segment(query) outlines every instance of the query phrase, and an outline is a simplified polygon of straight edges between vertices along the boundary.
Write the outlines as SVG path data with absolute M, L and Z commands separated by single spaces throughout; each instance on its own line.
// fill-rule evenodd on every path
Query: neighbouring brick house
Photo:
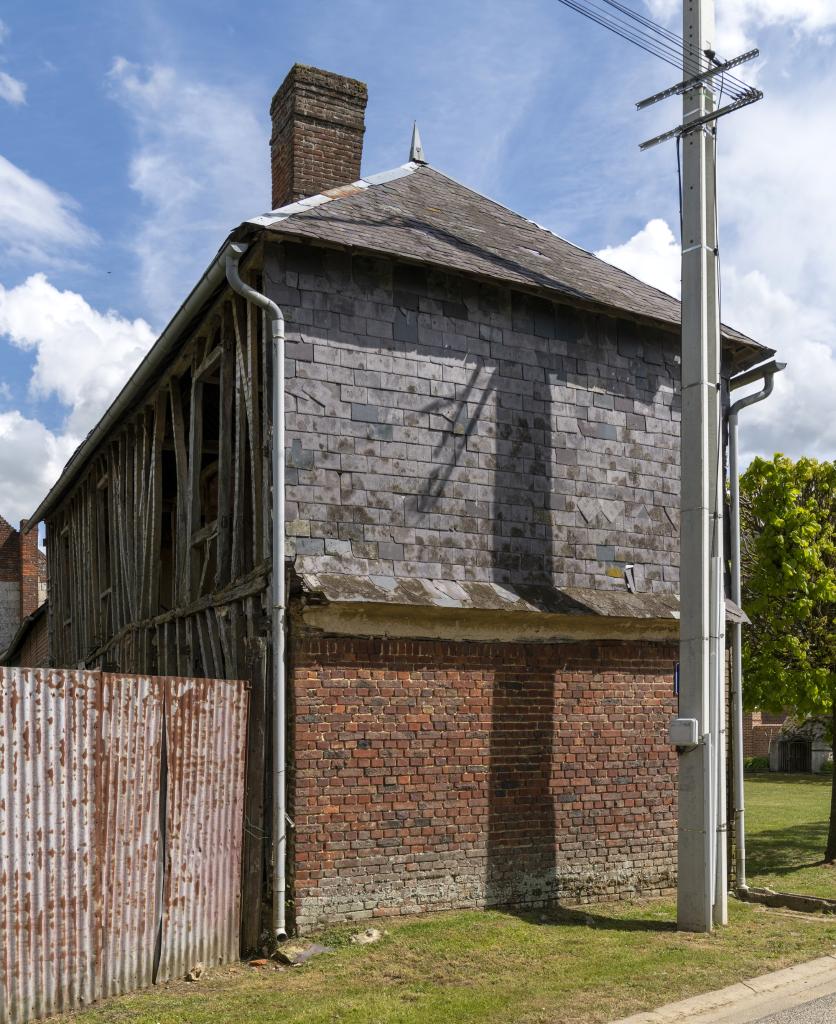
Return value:
M 25 667 L 39 668 L 49 665 L 48 627 L 48 605 L 45 600 L 38 608 L 23 620 L 4 651 L 0 651 L 0 666 Z
M 743 719 L 743 749 L 744 757 L 768 757 L 773 740 L 781 734 L 782 728 L 788 717 L 786 712 L 778 713 L 759 711 L 744 712 Z
M 242 274 L 283 308 L 287 330 L 286 489 L 289 551 L 289 810 L 294 823 L 288 855 L 292 917 L 300 931 L 331 921 L 448 907 L 539 904 L 665 890 L 675 881 L 675 753 L 667 741 L 678 638 L 679 306 L 676 301 L 416 160 L 385 174 L 360 179 L 365 85 L 297 65 L 272 103 L 273 211 L 242 224 L 229 239 L 248 246 Z M 269 745 L 271 359 L 260 312 L 228 287 L 216 260 L 35 514 L 47 522 L 52 660 L 139 671 L 247 677 L 252 684 L 243 911 L 245 947 L 258 941 L 260 900 L 269 864 Z M 760 362 L 770 351 L 724 328 L 726 375 Z
M 37 531 L 25 532 L 26 521 L 22 522 L 19 532 L 0 516 L 0 658 L 15 637 L 23 622 L 36 610 L 46 597 L 46 557 L 38 548 Z

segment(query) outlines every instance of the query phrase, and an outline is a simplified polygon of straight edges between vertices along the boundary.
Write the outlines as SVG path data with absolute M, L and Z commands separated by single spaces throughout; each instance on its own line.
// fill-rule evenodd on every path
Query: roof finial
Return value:
M 427 163 L 417 125 L 414 121 L 409 160 L 412 162 L 423 164 Z

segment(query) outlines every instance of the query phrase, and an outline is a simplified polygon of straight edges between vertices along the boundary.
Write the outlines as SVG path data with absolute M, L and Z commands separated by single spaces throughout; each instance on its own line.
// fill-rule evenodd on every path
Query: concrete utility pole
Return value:
M 723 444 L 723 404 L 716 193 L 716 119 L 762 98 L 762 92 L 732 78 L 730 102 L 718 109 L 713 91 L 718 79 L 728 86 L 727 72 L 759 54 L 755 49 L 723 63 L 717 59 L 713 46 L 714 0 L 683 0 L 683 82 L 636 104 L 640 110 L 673 95 L 683 95 L 683 119 L 681 125 L 640 145 L 643 150 L 675 137 L 681 145 L 682 261 L 682 354 L 680 635 L 679 711 L 669 733 L 679 752 L 678 925 L 682 930 L 705 932 L 728 921 L 726 760 L 724 519 Z
M 680 718 L 697 721 L 697 744 L 679 749 L 678 926 L 683 930 L 707 932 L 727 918 L 725 872 L 718 861 L 725 856 L 725 842 L 717 843 L 718 800 L 725 781 L 719 728 L 725 720 L 722 697 L 724 609 L 723 593 L 720 398 L 720 337 L 716 224 L 715 135 L 711 121 L 687 133 L 688 124 L 714 112 L 714 100 L 710 82 L 700 82 L 683 93 L 682 178 L 682 306 L 681 543 Z M 683 0 L 683 78 L 692 79 L 700 70 L 700 59 L 713 52 L 714 0 Z
M 679 752 L 678 923 L 681 930 L 704 932 L 727 922 L 727 858 L 725 656 L 725 601 L 723 539 L 724 510 L 720 311 L 716 195 L 716 120 L 763 98 L 763 93 L 732 75 L 731 70 L 760 55 L 756 48 L 727 61 L 719 61 L 714 50 L 714 0 L 683 0 L 682 81 L 637 103 L 639 111 L 673 96 L 683 96 L 683 123 L 639 145 L 642 151 L 674 138 L 682 145 L 681 171 L 682 237 L 681 506 L 679 711 L 668 736 Z M 676 38 L 670 31 L 614 0 L 603 0 L 609 11 L 592 0 L 559 0 L 565 5 L 668 63 L 677 63 Z M 713 90 L 717 82 L 726 105 L 717 106 Z

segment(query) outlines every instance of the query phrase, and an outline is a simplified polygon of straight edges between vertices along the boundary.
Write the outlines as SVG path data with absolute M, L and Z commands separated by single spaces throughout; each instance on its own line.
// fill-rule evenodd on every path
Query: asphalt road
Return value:
M 830 995 L 765 1017 L 759 1018 L 756 1024 L 836 1024 L 836 995 Z

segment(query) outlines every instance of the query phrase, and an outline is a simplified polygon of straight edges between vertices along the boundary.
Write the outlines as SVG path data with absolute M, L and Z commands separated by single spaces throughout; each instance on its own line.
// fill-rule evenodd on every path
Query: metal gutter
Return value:
M 730 555 L 731 569 L 731 599 L 739 607 L 741 602 L 740 505 L 738 451 L 738 415 L 741 410 L 766 398 L 772 393 L 775 373 L 784 369 L 787 364 L 772 361 L 735 376 L 729 382 L 730 391 L 764 380 L 762 389 L 733 403 L 728 410 L 729 440 L 730 523 L 731 547 Z M 742 685 L 742 623 L 732 621 L 732 705 L 731 712 L 733 735 L 735 826 L 735 865 L 736 889 L 747 891 L 746 871 L 744 777 Z
M 272 607 L 271 611 L 273 666 L 272 753 L 272 931 L 277 940 L 286 940 L 287 828 L 288 823 L 286 783 L 286 645 L 287 626 L 286 615 L 285 520 L 285 323 L 282 311 L 276 303 L 244 282 L 239 275 L 238 263 L 248 248 L 245 244 L 233 244 L 226 247 L 225 266 L 226 279 L 233 290 L 264 311 L 270 323 L 272 344 L 273 373 L 272 392 L 272 441 L 271 445 L 273 486 L 272 547 Z

